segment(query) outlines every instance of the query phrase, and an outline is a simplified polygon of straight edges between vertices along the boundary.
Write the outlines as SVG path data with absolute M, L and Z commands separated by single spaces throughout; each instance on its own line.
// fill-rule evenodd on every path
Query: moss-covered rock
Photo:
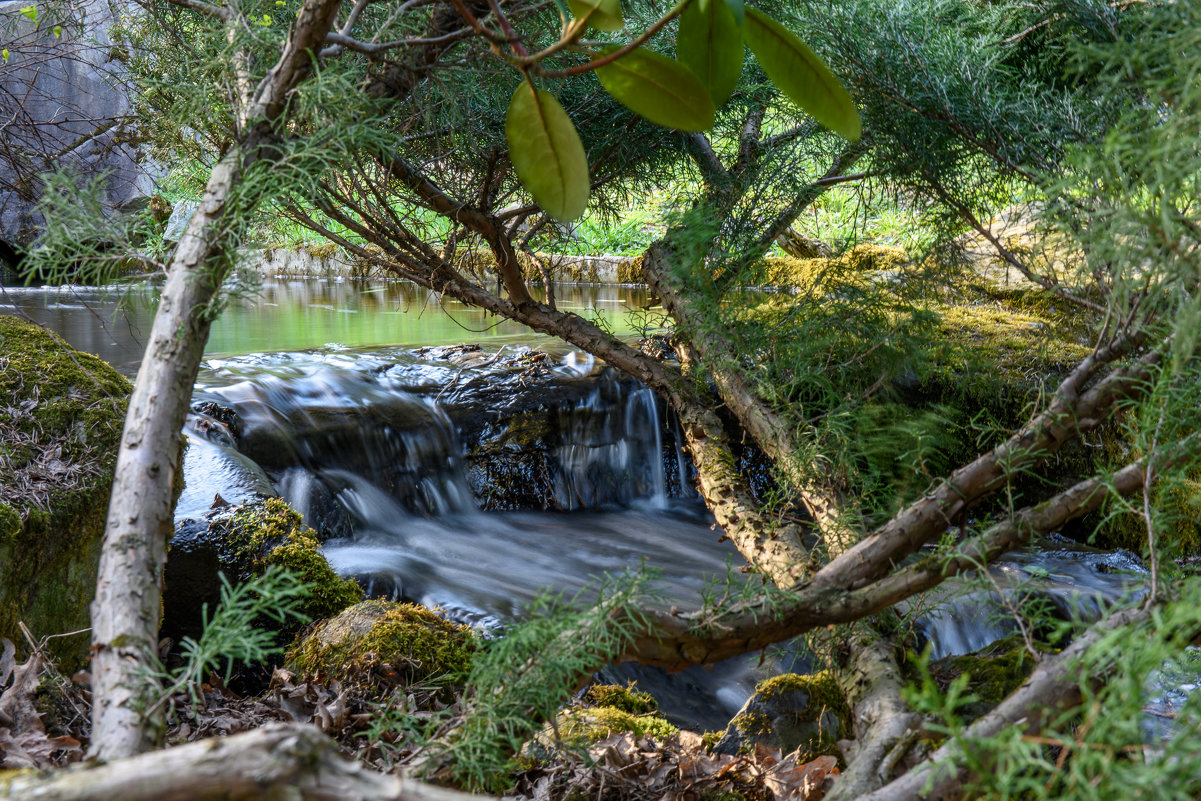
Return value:
M 944 689 L 961 676 L 968 676 L 966 692 L 978 699 L 959 708 L 958 713 L 965 723 L 973 721 L 989 711 L 1024 683 L 1036 665 L 1036 661 L 1021 638 L 1015 636 L 999 640 L 980 650 L 969 654 L 943 658 L 930 664 L 931 677 Z
M 129 382 L 101 359 L 76 351 L 55 335 L 13 317 L 0 316 L 0 636 L 21 643 L 17 623 L 23 620 L 37 636 L 87 629 L 112 479 L 130 388 Z M 64 672 L 83 666 L 89 642 L 85 635 L 51 640 L 50 649 Z
M 758 743 L 787 753 L 801 748 L 804 758 L 799 763 L 825 754 L 839 755 L 835 742 L 846 733 L 850 718 L 850 712 L 841 690 L 831 675 L 824 671 L 809 675 L 785 674 L 759 682 L 755 693 L 743 706 L 713 749 L 717 753 L 737 754 L 750 751 Z
M 803 290 L 812 288 L 819 283 L 828 291 L 838 287 L 891 277 L 907 266 L 910 261 L 904 251 L 896 248 L 872 244 L 859 244 L 836 256 L 808 258 L 782 257 L 766 257 L 760 265 L 761 271 L 760 283 L 767 286 L 791 287 Z
M 418 683 L 447 686 L 458 681 L 469 671 L 477 646 L 475 638 L 469 627 L 449 622 L 430 609 L 416 605 L 379 600 L 363 602 L 344 610 L 335 617 L 318 623 L 289 649 L 286 659 L 290 668 L 304 675 L 323 674 L 344 684 L 378 691 Z
M 302 611 L 312 619 L 321 619 L 333 616 L 362 599 L 362 590 L 353 580 L 341 578 L 332 570 L 321 551 L 316 532 L 303 525 L 302 516 L 280 498 L 268 498 L 234 509 L 231 514 L 214 521 L 223 533 L 223 541 L 229 549 L 236 563 L 251 575 L 261 573 L 271 566 L 284 567 L 296 573 L 311 589 Z M 245 572 L 240 578 L 250 578 Z
M 273 565 L 288 568 L 310 587 L 310 593 L 300 611 L 311 620 L 328 618 L 363 599 L 362 589 L 352 580 L 339 577 L 325 560 L 316 532 L 304 525 L 299 514 L 278 497 L 252 499 L 210 514 L 204 518 L 177 521 L 177 529 L 168 558 L 165 581 L 163 635 L 177 639 L 187 636 L 195 638 L 201 634 L 203 621 L 201 611 L 205 606 L 212 608 L 220 600 L 221 574 L 234 583 L 246 582 Z M 280 632 L 289 638 L 299 627 Z
M 632 683 L 625 687 L 618 685 L 599 685 L 595 684 L 589 687 L 585 693 L 583 699 L 589 705 L 599 707 L 611 707 L 632 714 L 639 715 L 658 712 L 658 704 L 650 694 L 636 690 Z
M 661 740 L 678 733 L 679 729 L 657 714 L 636 714 L 611 706 L 600 706 L 588 708 L 575 707 L 560 714 L 555 724 L 563 741 L 570 746 L 588 745 L 603 739 L 615 733 L 630 733 L 637 737 L 648 737 Z

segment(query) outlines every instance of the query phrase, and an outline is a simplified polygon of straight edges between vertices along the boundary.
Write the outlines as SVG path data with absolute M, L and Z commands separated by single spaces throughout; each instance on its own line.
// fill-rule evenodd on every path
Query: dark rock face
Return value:
M 680 492 L 678 451 L 664 411 L 650 391 L 610 370 L 590 364 L 567 370 L 545 352 L 494 355 L 471 346 L 422 349 L 409 361 L 357 370 L 319 371 L 297 378 L 257 377 L 216 390 L 195 401 L 192 427 L 225 450 L 225 462 L 241 458 L 270 481 L 325 539 L 348 536 L 380 492 L 412 514 L 431 516 L 470 510 L 576 510 L 624 504 L 635 498 L 666 496 L 670 487 Z M 208 503 L 213 494 L 186 492 Z M 194 464 L 199 465 L 203 449 L 197 446 Z
M 125 5 L 124 0 L 81 0 L 71 5 L 71 19 L 83 25 L 63 24 L 57 37 L 50 23 L 36 25 L 21 13 L 26 7 L 42 8 L 25 2 L 0 2 L 0 23 L 6 31 L 7 62 L 0 67 L 0 107 L 6 108 L 5 148 L 0 149 L 0 238 L 12 248 L 28 246 L 42 223 L 34 209 L 39 193 L 38 174 L 69 166 L 81 180 L 105 175 L 103 205 L 114 213 L 144 204 L 153 190 L 149 167 L 124 140 L 129 135 L 125 121 L 131 105 L 119 81 L 120 66 L 112 57 L 113 45 L 108 36 L 113 23 L 113 8 Z

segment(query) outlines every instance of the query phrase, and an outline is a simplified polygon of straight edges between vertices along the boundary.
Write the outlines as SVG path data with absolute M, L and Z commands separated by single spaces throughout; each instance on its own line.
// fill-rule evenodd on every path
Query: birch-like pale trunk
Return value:
M 211 304 L 230 268 L 236 244 L 228 235 L 235 196 L 245 172 L 256 160 L 270 160 L 272 132 L 286 114 L 288 94 L 310 76 L 316 48 L 332 25 L 341 0 L 305 0 L 277 65 L 264 77 L 246 106 L 241 141 L 227 152 L 211 173 L 204 196 L 173 255 L 151 333 L 131 397 L 116 468 L 92 614 L 93 630 L 92 661 L 93 722 L 91 755 L 104 761 L 131 756 L 156 745 L 162 734 L 162 716 L 149 713 L 161 688 L 153 677 L 158 638 L 162 573 L 172 529 L 172 490 L 181 461 L 181 431 L 211 323 Z

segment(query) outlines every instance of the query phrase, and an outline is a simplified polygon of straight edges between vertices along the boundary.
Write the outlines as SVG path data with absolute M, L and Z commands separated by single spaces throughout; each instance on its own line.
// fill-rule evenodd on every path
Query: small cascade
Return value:
M 925 602 L 932 605 L 917 616 L 916 625 L 919 636 L 932 647 L 932 658 L 972 653 L 1019 630 L 1013 612 L 1030 603 L 1039 603 L 1058 619 L 1091 621 L 1099 619 L 1105 607 L 1123 599 L 1137 598 L 1145 593 L 1146 569 L 1137 558 L 1125 551 L 1104 552 L 1078 545 L 1064 538 L 1052 538 L 1048 548 L 1011 551 L 990 566 L 988 588 L 947 581 Z M 913 608 L 911 602 L 905 602 L 899 609 Z
M 445 412 L 429 398 L 375 380 L 373 375 L 324 367 L 299 376 L 265 375 L 209 391 L 212 396 L 235 411 L 242 426 L 237 448 L 271 473 L 282 496 L 313 525 L 320 525 L 318 511 L 329 513 L 330 497 L 349 510 L 352 499 L 383 494 L 414 514 L 438 515 L 466 511 L 475 508 L 465 476 L 457 430 Z
M 638 499 L 646 499 L 655 509 L 667 506 L 667 487 L 659 409 L 656 395 L 645 387 L 622 393 L 623 384 L 614 382 L 614 386 L 598 388 L 581 403 L 560 411 L 561 443 L 556 450 L 557 471 L 554 477 L 554 493 L 559 508 L 569 510 L 596 508 L 608 505 L 627 506 Z

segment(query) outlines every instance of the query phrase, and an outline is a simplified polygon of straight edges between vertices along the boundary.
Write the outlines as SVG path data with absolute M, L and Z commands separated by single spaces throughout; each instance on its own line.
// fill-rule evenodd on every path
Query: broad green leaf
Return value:
M 744 0 L 727 0 L 727 4 L 733 14 L 737 24 L 742 27 L 745 22 L 745 9 Z
M 0 51 L 0 56 L 2 56 L 3 62 L 6 65 L 8 61 L 10 56 L 10 51 L 6 48 Z
M 537 202 L 551 217 L 564 222 L 579 218 L 586 208 L 590 190 L 589 172 L 586 154 L 575 127 L 562 107 L 552 95 L 523 82 L 514 93 L 507 112 L 505 130 L 510 152 L 510 159 L 519 179 Z
M 61 29 L 62 31 L 61 25 L 56 25 L 53 30 L 53 33 L 56 39 L 61 37 Z
M 36 6 L 28 6 L 21 9 L 20 13 L 28 19 L 32 23 L 36 25 L 38 17 L 38 10 Z
M 770 80 L 790 99 L 821 123 L 850 140 L 856 141 L 861 133 L 861 124 L 858 113 L 850 96 L 821 60 L 795 35 L 774 20 L 754 9 L 747 8 L 745 34 L 747 43 Z
M 715 109 L 708 90 L 690 70 L 682 64 L 641 47 L 603 67 L 596 69 L 597 76 L 608 93 L 632 111 L 657 124 L 686 131 L 702 131 L 711 128 L 714 121 Z M 604 52 L 611 52 L 616 48 L 609 48 Z
M 611 32 L 621 30 L 624 26 L 623 18 L 619 0 L 568 0 L 570 9 L 573 16 L 578 19 L 587 17 L 589 25 L 598 30 Z
M 680 18 L 677 39 L 677 55 L 680 61 L 692 71 L 707 89 L 715 106 L 720 107 L 732 95 L 741 75 L 745 53 L 743 34 L 727 4 L 718 0 L 703 8 L 699 2 L 687 6 Z

